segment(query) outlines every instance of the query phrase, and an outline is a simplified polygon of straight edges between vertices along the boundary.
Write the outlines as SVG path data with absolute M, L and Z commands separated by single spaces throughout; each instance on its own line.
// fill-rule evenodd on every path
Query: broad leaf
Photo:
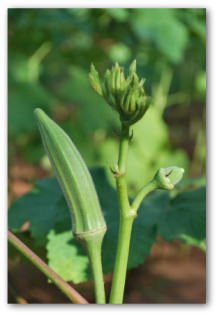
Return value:
M 162 237 L 167 240 L 172 241 L 176 238 L 186 242 L 194 245 L 201 244 L 201 242 L 205 240 L 206 234 L 206 187 L 202 187 L 192 191 L 186 191 L 179 194 L 175 198 L 170 201 L 170 206 L 169 210 L 165 212 L 161 221 L 159 225 L 159 232 Z
M 14 232 L 18 232 L 25 222 L 30 225 L 27 230 L 29 230 L 33 238 L 44 238 L 55 224 L 56 218 L 54 209 L 57 202 L 58 202 L 62 195 L 59 185 L 56 179 L 51 178 L 49 179 L 44 179 L 37 181 L 36 185 L 31 191 L 15 201 L 11 206 L 8 213 L 8 224 L 10 229 Z
M 134 11 L 135 16 L 136 20 L 132 24 L 133 29 L 136 35 L 139 39 L 148 41 L 152 44 L 154 43 L 161 53 L 163 53 L 171 62 L 178 63 L 182 60 L 185 48 L 187 44 L 188 38 L 188 32 L 186 26 L 177 18 L 176 14 L 176 10 L 172 9 L 150 9 L 143 9 L 145 10 L 138 9 Z

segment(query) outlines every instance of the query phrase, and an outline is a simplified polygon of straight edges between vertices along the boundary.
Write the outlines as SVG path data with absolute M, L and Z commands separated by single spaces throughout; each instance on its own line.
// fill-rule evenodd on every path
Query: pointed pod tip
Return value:
M 44 114 L 45 115 L 44 111 L 42 109 L 38 108 L 37 107 L 34 111 L 34 114 L 37 119 L 41 118 Z
M 34 111 L 35 114 L 40 111 L 43 111 L 39 108 L 36 108 Z

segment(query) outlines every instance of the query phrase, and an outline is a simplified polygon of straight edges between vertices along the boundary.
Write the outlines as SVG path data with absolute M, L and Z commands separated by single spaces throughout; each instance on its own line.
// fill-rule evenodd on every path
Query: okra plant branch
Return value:
M 11 244 L 15 247 L 26 257 L 40 270 L 67 296 L 73 303 L 80 304 L 88 304 L 88 302 L 74 289 L 67 283 L 58 275 L 45 263 L 34 253 L 22 242 L 12 233 L 8 230 L 8 239 Z
M 132 212 L 130 206 L 128 196 L 126 180 L 126 166 L 130 139 L 129 132 L 129 127 L 123 125 L 122 127 L 120 143 L 119 155 L 118 162 L 118 172 L 120 173 L 115 174 L 117 191 L 120 213 L 120 221 L 118 239 L 114 271 L 111 291 L 110 298 L 110 304 L 122 303 L 124 291 L 128 258 L 130 240 L 131 236 L 132 224 L 135 216 Z
M 137 211 L 139 208 L 141 203 L 146 196 L 151 192 L 157 188 L 156 182 L 153 180 L 147 184 L 138 192 L 131 205 L 131 208 L 134 213 L 137 213 Z
M 125 126 L 122 126 L 122 130 L 120 142 L 120 146 L 118 162 L 118 171 L 120 172 L 115 174 L 117 191 L 120 213 L 120 221 L 116 256 L 110 299 L 110 304 L 120 304 L 123 302 L 123 298 L 125 286 L 128 259 L 131 236 L 132 226 L 134 220 L 137 215 L 137 211 L 146 195 L 156 189 L 172 189 L 175 184 L 180 180 L 184 170 L 179 168 L 177 170 L 173 167 L 166 169 L 160 169 L 156 174 L 153 180 L 144 186 L 137 194 L 131 205 L 129 203 L 126 179 L 126 166 L 128 154 L 128 150 L 130 138 L 129 133 L 129 128 Z M 171 181 L 167 178 L 171 175 Z M 172 179 L 174 180 L 172 185 Z M 175 177 L 175 172 L 177 173 Z
M 117 64 L 111 70 L 107 70 L 103 82 L 99 77 L 94 65 L 91 65 L 91 71 L 89 75 L 91 83 L 96 91 L 100 94 L 111 107 L 119 113 L 122 129 L 121 127 L 120 144 L 118 162 L 111 171 L 115 175 L 120 215 L 120 221 L 117 247 L 112 285 L 110 299 L 110 304 L 119 304 L 123 302 L 125 284 L 130 242 L 131 236 L 132 226 L 134 219 L 137 215 L 137 211 L 142 201 L 148 193 L 155 189 L 172 189 L 175 184 L 181 179 L 184 170 L 176 167 L 172 167 L 165 169 L 159 169 L 152 180 L 139 191 L 130 207 L 129 203 L 126 179 L 126 167 L 128 154 L 128 150 L 130 141 L 129 128 L 143 117 L 149 107 L 151 100 L 145 93 L 143 86 L 145 79 L 140 81 L 136 73 L 136 60 L 129 66 L 129 75 L 126 79 L 124 69 Z

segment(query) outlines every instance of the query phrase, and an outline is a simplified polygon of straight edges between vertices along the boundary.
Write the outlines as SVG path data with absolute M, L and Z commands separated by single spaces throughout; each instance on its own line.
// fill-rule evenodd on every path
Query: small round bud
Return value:
M 169 190 L 173 189 L 174 186 L 181 180 L 183 176 L 184 170 L 185 169 L 177 167 L 175 166 L 171 166 L 173 167 L 165 168 L 160 168 L 157 172 L 154 177 L 154 181 L 156 181 L 157 187 L 158 189 Z

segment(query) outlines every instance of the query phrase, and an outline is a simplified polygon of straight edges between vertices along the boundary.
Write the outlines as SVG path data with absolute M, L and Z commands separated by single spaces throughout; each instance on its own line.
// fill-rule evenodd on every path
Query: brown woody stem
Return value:
M 74 289 L 67 283 L 57 274 L 43 261 L 33 252 L 22 242 L 12 233 L 8 230 L 8 239 L 10 243 L 14 246 L 25 256 L 39 269 L 61 290 L 73 303 L 80 304 L 88 304 L 88 302 Z

